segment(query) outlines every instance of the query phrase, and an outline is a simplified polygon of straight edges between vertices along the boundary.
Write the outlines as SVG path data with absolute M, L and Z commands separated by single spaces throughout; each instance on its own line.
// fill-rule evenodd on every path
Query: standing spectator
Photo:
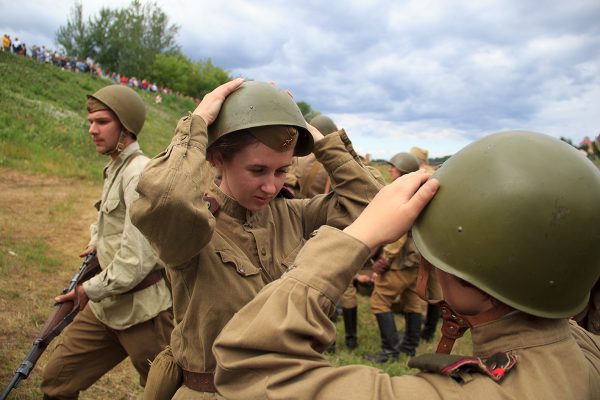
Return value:
M 18 54 L 20 54 L 22 47 L 18 37 L 16 37 L 12 44 L 13 53 Z
M 2 50 L 5 51 L 10 52 L 11 46 L 11 40 L 9 35 L 5 34 L 4 34 L 2 38 Z

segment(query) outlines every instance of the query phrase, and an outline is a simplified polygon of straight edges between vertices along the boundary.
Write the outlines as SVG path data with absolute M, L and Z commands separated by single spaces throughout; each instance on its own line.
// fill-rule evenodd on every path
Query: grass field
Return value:
M 108 159 L 96 154 L 87 134 L 85 106 L 85 95 L 107 84 L 103 79 L 68 72 L 9 54 L 0 53 L 0 72 L 4 78 L 0 89 L 0 321 L 0 387 L 6 385 L 30 348 L 32 342 L 52 308 L 53 299 L 66 285 L 81 263 L 77 255 L 87 244 L 89 237 L 88 227 L 96 215 L 92 206 L 101 194 L 101 171 Z M 155 105 L 150 95 L 142 93 L 148 109 L 148 121 L 140 138 L 141 147 L 150 155 L 156 154 L 168 144 L 178 118 L 195 107 L 187 100 L 167 97 L 160 106 Z M 342 320 L 338 321 L 338 351 L 329 357 L 333 365 L 368 364 L 361 355 L 379 350 L 379 333 L 366 297 L 359 296 L 359 348 L 351 353 L 344 348 Z M 136 373 L 126 360 L 81 395 L 82 399 L 135 399 L 141 396 Z M 41 358 L 31 376 L 14 391 L 11 399 L 37 399 L 41 397 L 39 387 L 41 371 L 47 360 L 47 352 Z M 415 373 L 406 367 L 405 358 L 379 367 L 393 375 Z M 469 353 L 471 339 L 467 337 L 456 346 L 456 352 Z M 435 344 L 421 344 L 419 353 L 434 351 Z M 375 165 L 387 176 L 387 166 Z M 403 319 L 397 319 L 399 329 L 403 330 Z

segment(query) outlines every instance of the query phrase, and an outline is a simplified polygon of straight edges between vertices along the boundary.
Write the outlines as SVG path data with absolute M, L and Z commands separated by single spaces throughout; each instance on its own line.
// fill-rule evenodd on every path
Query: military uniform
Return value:
M 49 396 L 63 398 L 77 398 L 78 392 L 87 388 L 108 371 L 128 356 L 139 373 L 141 384 L 145 384 L 149 363 L 168 343 L 172 328 L 171 295 L 161 272 L 164 266 L 139 230 L 132 225 L 129 219 L 130 206 L 138 196 L 135 190 L 141 172 L 149 160 L 140 150 L 138 143 L 134 141 L 117 158 L 109 163 L 104 170 L 105 177 L 97 222 L 91 225 L 91 240 L 89 244 L 97 247 L 97 255 L 102 272 L 82 284 L 90 300 L 85 308 L 64 331 L 59 344 L 52 353 L 43 373 L 42 391 Z
M 234 316 L 215 342 L 214 351 L 218 364 L 216 383 L 220 393 L 228 399 L 259 399 L 274 398 L 297 399 L 461 399 L 568 399 L 587 400 L 600 398 L 600 339 L 565 319 L 547 319 L 530 316 L 517 311 L 498 320 L 472 328 L 473 354 L 485 360 L 499 352 L 507 352 L 518 360 L 516 367 L 490 368 L 495 373 L 486 373 L 486 368 L 460 368 L 474 357 L 459 357 L 464 362 L 447 362 L 447 355 L 433 355 L 434 360 L 420 365 L 424 369 L 444 372 L 421 372 L 414 376 L 391 377 L 378 369 L 362 365 L 351 365 L 333 368 L 320 353 L 333 337 L 335 330 L 327 317 L 346 288 L 346 284 L 369 256 L 370 251 L 363 243 L 333 228 L 323 227 L 304 247 L 296 260 L 294 268 L 281 279 L 268 286 L 249 304 Z M 321 254 L 329 254 L 326 260 Z M 504 373 L 502 381 L 497 378 Z
M 295 170 L 301 195 L 305 198 L 311 198 L 319 194 L 326 194 L 326 189 L 328 178 L 327 172 L 321 163 L 316 158 L 314 154 L 310 154 L 306 156 L 298 158 Z
M 212 168 L 206 159 L 207 128 L 203 119 L 196 115 L 190 115 L 179 120 L 175 135 L 168 149 L 153 159 L 143 173 L 138 188 L 140 197 L 133 207 L 132 220 L 158 250 L 161 258 L 167 265 L 172 284 L 176 325 L 171 340 L 173 359 L 183 371 L 183 384 L 174 398 L 212 398 L 212 375 L 217 365 L 212 352 L 213 341 L 229 319 L 257 294 L 267 283 L 277 279 L 290 267 L 309 234 L 324 223 L 342 228 L 354 220 L 378 191 L 381 186 L 358 159 L 344 131 L 329 135 L 314 145 L 314 153 L 333 178 L 332 193 L 310 199 L 274 199 L 260 211 L 251 212 L 223 193 L 212 181 Z M 217 208 L 210 209 L 206 200 L 210 197 Z
M 383 248 L 383 255 L 390 263 L 389 269 L 375 280 L 374 290 L 371 296 L 371 308 L 374 314 L 391 311 L 392 303 L 399 297 L 402 307 L 402 311 L 422 314 L 425 312 L 426 302 L 418 297 L 416 290 L 416 282 L 418 271 L 420 256 L 412 238 L 405 236 L 395 242 L 387 245 Z

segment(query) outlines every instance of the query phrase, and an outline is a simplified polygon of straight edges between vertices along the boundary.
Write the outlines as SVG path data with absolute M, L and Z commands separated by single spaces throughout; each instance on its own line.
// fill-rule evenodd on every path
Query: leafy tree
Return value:
M 206 60 L 194 63 L 188 83 L 188 92 L 192 97 L 201 98 L 218 86 L 232 79 L 228 72 L 219 67 L 214 66 L 210 58 Z
M 56 35 L 58 43 L 64 48 L 67 55 L 82 58 L 91 56 L 107 69 L 127 75 L 147 76 L 157 55 L 174 51 L 178 51 L 179 47 L 175 40 L 179 27 L 169 23 L 168 17 L 154 1 L 142 5 L 141 0 L 133 0 L 127 8 L 119 9 L 102 8 L 97 16 L 89 19 L 87 24 L 83 22 L 82 3 L 76 3 L 71 18 L 67 21 L 67 25 L 59 28 Z
M 148 76 L 150 80 L 179 92 L 188 93 L 188 80 L 192 73 L 193 69 L 193 65 L 189 59 L 179 52 L 178 51 L 167 54 L 160 54 L 155 57 L 153 66 Z
M 55 39 L 58 45 L 64 49 L 64 53 L 68 56 L 83 59 L 92 54 L 92 46 L 89 33 L 89 30 L 83 19 L 83 7 L 81 2 L 76 2 L 71 10 L 71 15 L 65 26 L 62 26 L 57 30 Z
M 301 102 L 297 102 L 297 104 L 304 117 L 306 121 L 309 121 L 316 116 L 320 114 L 322 114 L 318 111 L 313 109 L 310 104 L 307 103 L 303 101 L 299 101 Z

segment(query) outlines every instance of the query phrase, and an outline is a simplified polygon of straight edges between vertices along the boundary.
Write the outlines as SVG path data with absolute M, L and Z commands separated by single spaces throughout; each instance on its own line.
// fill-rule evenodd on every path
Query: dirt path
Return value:
M 0 387 L 4 387 L 10 380 L 17 366 L 26 355 L 33 340 L 52 308 L 52 298 L 62 290 L 81 263 L 78 254 L 86 245 L 89 239 L 89 226 L 96 216 L 93 205 L 101 194 L 101 184 L 87 181 L 65 179 L 4 168 L 0 168 L 0 322 Z M 136 374 L 127 360 L 81 395 L 82 399 L 130 399 L 139 398 L 141 393 Z M 47 358 L 45 353 L 28 379 L 22 383 L 12 394 L 13 398 L 29 399 L 42 398 L 39 389 L 40 375 Z

